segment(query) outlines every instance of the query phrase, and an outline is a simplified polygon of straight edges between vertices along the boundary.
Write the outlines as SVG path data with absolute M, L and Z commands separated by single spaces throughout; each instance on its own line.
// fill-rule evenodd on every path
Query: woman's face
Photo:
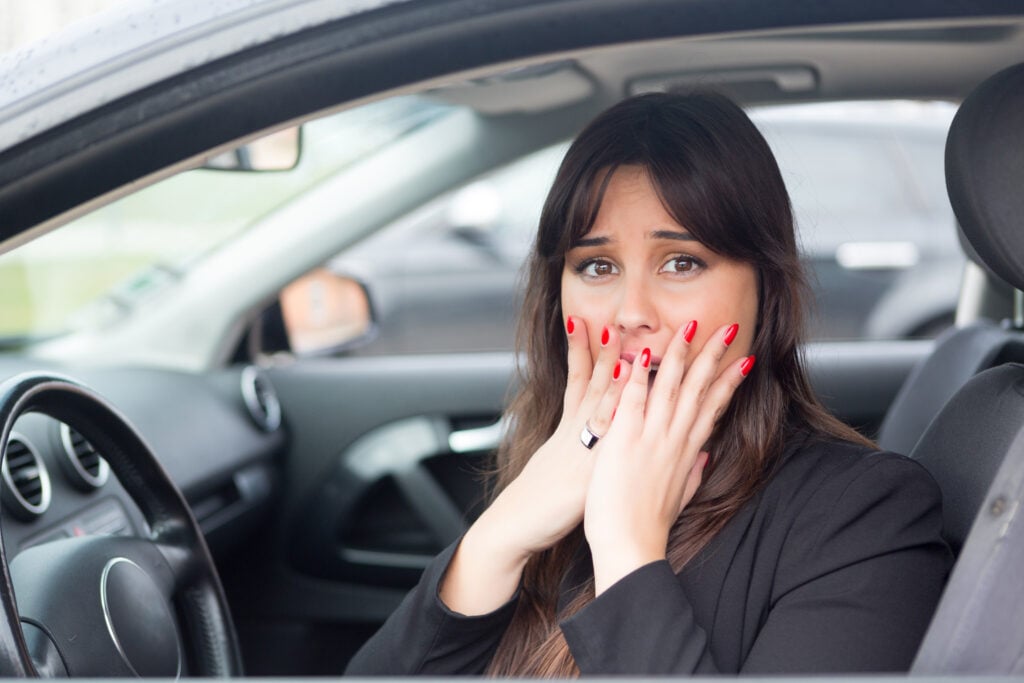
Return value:
M 592 358 L 596 361 L 604 326 L 617 331 L 621 339 L 621 358 L 629 363 L 645 348 L 651 348 L 652 368 L 656 368 L 674 332 L 694 319 L 699 324 L 692 346 L 697 349 L 722 326 L 738 322 L 740 328 L 720 367 L 750 353 L 757 320 L 758 297 L 756 271 L 749 265 L 716 254 L 691 237 L 686 228 L 675 222 L 662 205 L 643 168 L 632 166 L 620 167 L 611 177 L 592 230 L 568 250 L 561 280 L 562 314 L 586 321 Z

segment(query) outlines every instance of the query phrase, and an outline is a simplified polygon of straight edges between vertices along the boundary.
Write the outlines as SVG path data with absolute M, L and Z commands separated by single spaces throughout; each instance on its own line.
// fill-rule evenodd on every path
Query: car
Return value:
M 495 240 L 480 227 L 493 219 L 491 184 L 535 154 L 552 164 L 564 142 L 601 110 L 632 92 L 716 87 L 750 108 L 874 101 L 899 102 L 883 116 L 913 137 L 923 124 L 901 121 L 911 108 L 946 111 L 986 78 L 1022 60 L 1024 7 L 994 0 L 832 3 L 724 1 L 361 0 L 357 2 L 167 0 L 161 3 L 133 2 L 0 60 L 0 422 L 5 453 L 0 557 L 11 578 L 0 586 L 0 671 L 6 675 L 334 675 L 392 611 L 432 556 L 460 535 L 482 505 L 481 473 L 503 430 L 501 415 L 518 364 L 505 330 L 467 352 L 493 299 L 503 301 L 502 326 L 513 318 L 515 269 L 524 242 Z M 1013 317 L 1012 292 L 998 276 L 962 256 L 949 206 L 921 186 L 913 240 L 876 221 L 854 221 L 859 209 L 885 199 L 876 193 L 842 194 L 845 236 L 805 243 L 806 250 L 899 286 L 888 303 L 859 286 L 872 302 L 858 337 L 813 341 L 805 350 L 815 388 L 835 414 L 869 435 L 878 435 L 905 382 L 944 343 L 927 337 L 949 323 L 949 293 L 956 292 L 956 327 Z M 929 184 L 941 173 L 934 137 L 881 152 L 859 147 L 878 180 L 893 172 L 913 185 L 921 162 Z M 842 127 L 763 109 L 761 125 L 824 136 L 806 150 L 823 154 L 842 135 L 873 127 L 864 108 Z M 443 335 L 428 325 L 444 302 L 459 302 Z M 534 206 L 544 183 L 531 181 L 511 202 Z M 901 282 L 914 262 L 935 264 L 916 282 Z M 904 324 L 909 309 L 921 312 L 920 325 Z M 420 266 L 413 277 L 400 276 L 402 263 Z M 262 171 L 263 146 L 277 151 Z M 833 313 L 839 303 L 823 295 L 821 306 Z M 156 646 L 132 636 L 153 632 Z M 1024 632 L 1006 635 L 1019 647 Z

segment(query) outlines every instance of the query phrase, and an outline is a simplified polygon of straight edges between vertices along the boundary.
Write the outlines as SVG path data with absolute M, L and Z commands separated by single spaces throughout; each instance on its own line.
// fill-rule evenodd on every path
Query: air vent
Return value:
M 245 406 L 253 419 L 259 427 L 268 432 L 276 431 L 279 427 L 281 420 L 281 409 L 277 396 L 269 380 L 261 370 L 254 366 L 247 366 L 241 374 L 241 391 Z
M 23 519 L 31 519 L 44 513 L 49 506 L 51 494 L 50 480 L 47 470 L 38 452 L 25 437 L 12 432 L 9 439 L 0 470 L 5 484 L 2 491 L 3 501 L 15 515 Z
M 62 423 L 59 428 L 62 450 L 66 457 L 63 462 L 65 471 L 74 485 L 81 490 L 90 491 L 102 487 L 109 477 L 109 467 L 106 461 L 81 434 L 67 425 Z

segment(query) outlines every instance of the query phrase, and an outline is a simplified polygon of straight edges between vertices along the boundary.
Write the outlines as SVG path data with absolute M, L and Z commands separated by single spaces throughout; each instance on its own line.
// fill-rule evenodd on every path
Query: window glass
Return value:
M 296 164 L 270 162 L 269 166 L 295 167 L 276 172 L 224 171 L 223 155 L 214 158 L 202 168 L 186 171 L 117 200 L 21 247 L 0 255 L 0 287 L 5 303 L 0 318 L 0 346 L 15 346 L 81 329 L 109 326 L 134 314 L 184 278 L 197 261 L 240 236 L 277 208 L 309 191 L 326 178 L 387 148 L 423 125 L 449 113 L 452 108 L 417 97 L 397 97 L 327 116 L 302 126 L 301 154 Z M 294 147 L 297 137 L 294 132 L 269 136 L 264 141 Z

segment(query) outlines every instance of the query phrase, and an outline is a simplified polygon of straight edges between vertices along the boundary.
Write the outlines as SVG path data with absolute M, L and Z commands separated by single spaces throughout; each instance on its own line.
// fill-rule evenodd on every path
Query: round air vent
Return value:
M 264 373 L 258 368 L 254 366 L 247 366 L 241 374 L 241 392 L 246 407 L 256 424 L 264 430 L 270 432 L 279 428 L 281 420 L 281 410 L 279 401 L 273 387 Z
M 88 491 L 100 488 L 107 481 L 109 474 L 109 467 L 107 463 L 91 444 L 78 432 L 62 422 L 59 428 L 62 450 L 66 457 L 63 461 L 64 469 L 75 486 L 81 490 Z
M 49 506 L 51 495 L 51 487 L 48 472 L 38 452 L 26 438 L 16 433 L 11 433 L 0 469 L 5 485 L 2 490 L 2 500 L 15 515 L 23 519 L 31 519 L 44 513 Z

